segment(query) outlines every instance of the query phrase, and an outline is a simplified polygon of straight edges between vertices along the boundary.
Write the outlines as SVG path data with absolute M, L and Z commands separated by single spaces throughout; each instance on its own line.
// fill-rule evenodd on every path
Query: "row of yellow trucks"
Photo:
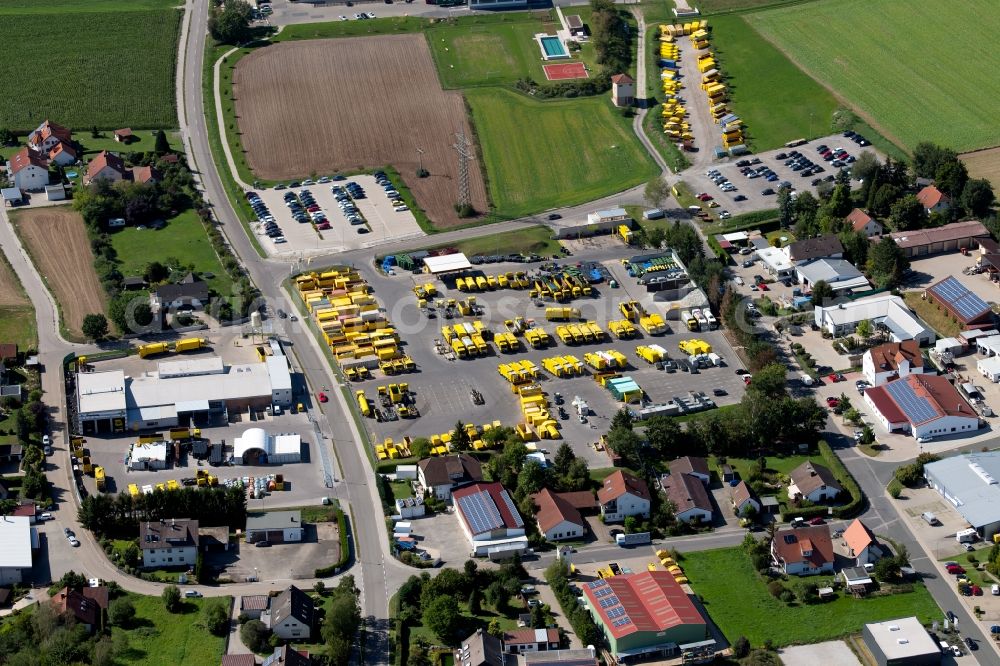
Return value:
M 524 317 L 519 316 L 512 319 L 505 320 L 505 327 L 510 334 L 516 336 L 523 335 L 528 344 L 535 349 L 544 349 L 552 343 L 552 338 L 544 329 L 535 326 L 534 321 L 525 319 Z
M 718 320 L 708 309 L 694 308 L 690 310 L 682 310 L 680 314 L 681 319 L 685 324 L 689 331 L 712 330 L 718 328 Z
M 662 316 L 657 313 L 647 313 L 643 306 L 635 300 L 620 302 L 619 307 L 620 311 L 627 321 L 638 323 L 645 333 L 649 335 L 659 335 L 664 334 L 667 330 L 666 322 Z
M 555 330 L 556 335 L 562 343 L 567 345 L 600 342 L 605 340 L 606 334 L 595 321 L 587 321 L 576 324 L 570 324 L 557 326 Z
M 491 334 L 481 321 L 477 320 L 473 322 L 466 322 L 442 326 L 441 331 L 443 338 L 459 359 L 466 359 L 485 356 L 491 352 L 485 338 Z
M 203 349 L 209 346 L 208 340 L 201 338 L 186 338 L 177 341 L 172 344 L 163 342 L 145 344 L 138 347 L 138 353 L 139 357 L 144 359 L 151 356 L 169 353 L 181 353 Z
M 401 352 L 399 336 L 371 293 L 371 288 L 353 268 L 314 273 L 301 274 L 294 279 L 299 294 L 319 328 L 325 342 L 331 349 L 342 368 L 378 368 L 388 376 L 416 370 L 415 362 Z M 436 288 L 429 283 L 414 289 L 416 296 L 427 298 L 436 293 Z
M 531 281 L 524 272 L 509 272 L 495 275 L 487 275 L 469 276 L 456 278 L 456 288 L 464 292 L 480 292 L 499 289 L 525 289 L 531 286 Z
M 665 98 L 661 109 L 663 132 L 674 142 L 681 142 L 688 151 L 694 147 L 694 138 L 687 117 L 687 112 L 680 99 L 680 92 L 684 86 L 680 74 L 680 50 L 674 38 L 685 34 L 677 30 L 678 26 L 668 25 L 660 25 L 660 42 L 659 51 L 661 71 L 660 76 L 662 90 Z
M 387 438 L 380 444 L 375 445 L 376 457 L 380 460 L 406 458 L 414 455 L 412 449 L 413 439 L 407 435 L 400 442 L 396 442 L 391 438 Z M 468 436 L 473 450 L 482 450 L 490 448 L 488 441 L 484 439 L 484 435 L 491 430 L 501 428 L 503 424 L 498 420 L 491 422 L 478 427 L 471 423 L 464 425 L 465 432 Z M 452 449 L 453 431 L 431 435 L 427 438 L 431 445 L 430 455 L 434 456 L 447 455 Z

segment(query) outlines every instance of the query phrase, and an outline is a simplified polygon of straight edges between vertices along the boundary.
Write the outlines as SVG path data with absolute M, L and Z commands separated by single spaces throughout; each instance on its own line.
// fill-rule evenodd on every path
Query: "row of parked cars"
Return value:
M 348 181 L 343 187 L 336 185 L 330 188 L 343 213 L 351 225 L 357 227 L 357 233 L 361 234 L 368 233 L 368 228 L 362 215 L 354 201 L 367 198 L 363 188 L 353 181 Z
M 403 212 L 409 210 L 408 207 L 402 199 L 401 196 L 392 182 L 384 172 L 377 170 L 374 174 L 377 184 L 383 188 L 383 191 L 389 200 L 395 212 Z
M 273 243 L 280 244 L 287 242 L 282 231 L 265 203 L 256 192 L 251 191 L 246 193 L 247 200 L 258 220 L 262 225 L 267 236 L 271 238 Z
M 301 224 L 313 222 L 320 231 L 330 229 L 330 223 L 325 213 L 317 203 L 311 191 L 303 188 L 297 195 L 293 192 L 286 192 L 283 198 L 291 213 L 293 220 Z

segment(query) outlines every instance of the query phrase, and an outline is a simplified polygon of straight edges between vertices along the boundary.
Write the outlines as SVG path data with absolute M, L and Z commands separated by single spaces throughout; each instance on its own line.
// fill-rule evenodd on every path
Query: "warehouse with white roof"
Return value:
M 916 340 L 921 346 L 933 343 L 936 336 L 906 305 L 902 298 L 891 294 L 881 294 L 876 296 L 839 303 L 825 307 L 816 306 L 814 312 L 814 320 L 817 326 L 836 337 L 842 337 L 853 333 L 861 321 L 868 320 L 877 327 L 884 328 L 893 342 Z
M 23 516 L 1 516 L 0 521 L 0 585 L 10 585 L 22 583 L 25 574 L 31 571 L 33 565 L 32 550 L 38 548 L 38 535 L 36 530 L 30 526 L 30 518 Z
M 924 475 L 929 486 L 938 491 L 962 516 L 971 527 L 976 530 L 982 539 L 990 541 L 995 533 L 1000 532 L 1000 452 L 976 452 L 947 458 L 924 465 Z

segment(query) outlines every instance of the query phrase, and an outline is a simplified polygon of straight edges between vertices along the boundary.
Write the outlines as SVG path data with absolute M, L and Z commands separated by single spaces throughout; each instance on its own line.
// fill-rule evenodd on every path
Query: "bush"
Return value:
M 771 595 L 776 598 L 780 598 L 785 589 L 784 585 L 779 581 L 775 580 L 768 583 L 768 590 Z
M 748 639 L 744 636 L 739 636 L 733 644 L 733 656 L 738 659 L 742 659 L 748 655 L 750 651 L 750 644 Z
M 130 625 L 135 616 L 135 608 L 131 601 L 127 598 L 120 598 L 111 602 L 108 611 L 109 622 L 114 626 L 125 628 Z
M 893 499 L 897 499 L 901 496 L 903 487 L 899 480 L 894 478 L 888 485 L 887 489 L 889 494 Z
M 254 652 L 262 652 L 267 647 L 271 632 L 261 620 L 253 619 L 245 623 L 241 628 L 240 632 L 241 640 L 247 648 Z
M 170 585 L 165 588 L 161 594 L 161 597 L 167 610 L 172 613 L 177 611 L 180 606 L 181 597 L 179 589 L 176 585 Z
M 206 629 L 212 634 L 216 636 L 223 636 L 228 633 L 230 625 L 230 619 L 228 610 L 225 604 L 221 602 L 213 602 L 205 607 L 204 614 L 204 621 Z

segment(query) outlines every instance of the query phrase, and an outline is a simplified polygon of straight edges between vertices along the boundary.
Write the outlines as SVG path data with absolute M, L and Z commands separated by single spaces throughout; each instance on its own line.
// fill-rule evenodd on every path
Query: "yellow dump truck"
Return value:
M 149 343 L 151 344 L 141 345 L 138 349 L 138 355 L 142 358 L 146 358 L 155 355 L 169 352 L 169 346 L 165 343 Z
M 203 338 L 187 338 L 176 341 L 174 348 L 174 352 L 181 352 L 198 350 L 208 346 L 208 341 Z
M 545 309 L 546 320 L 555 321 L 567 321 L 581 318 L 579 308 L 564 307 L 549 307 Z

